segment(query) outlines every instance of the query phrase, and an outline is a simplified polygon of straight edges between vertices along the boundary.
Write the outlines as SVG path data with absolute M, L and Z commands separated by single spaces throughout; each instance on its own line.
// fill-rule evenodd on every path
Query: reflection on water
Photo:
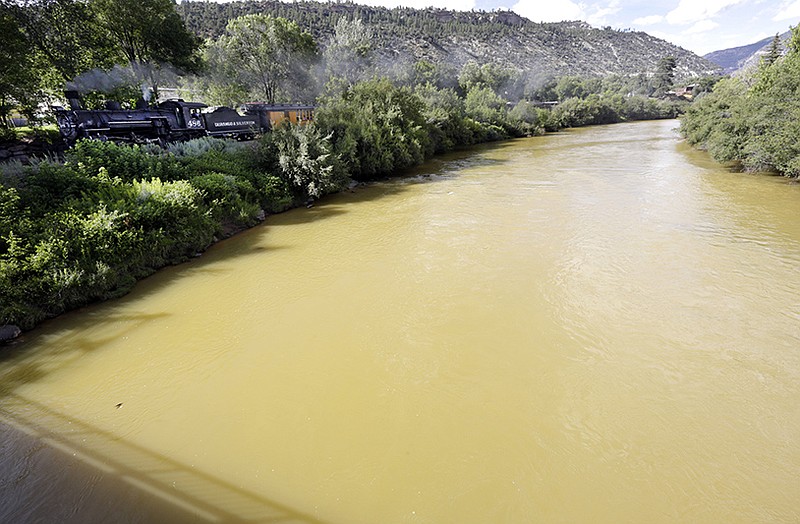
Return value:
M 799 519 L 800 417 L 800 284 L 795 274 L 800 257 L 799 187 L 779 178 L 730 173 L 679 143 L 671 122 L 649 122 L 588 129 L 497 145 L 437 159 L 402 179 L 339 195 L 316 207 L 272 217 L 263 225 L 215 246 L 201 258 L 150 277 L 125 298 L 62 317 L 29 334 L 0 363 L 3 501 L 0 520 L 33 520 L 45 515 L 61 520 L 317 522 L 646 522 L 795 521 Z M 47 485 L 58 485 L 57 494 L 43 494 Z

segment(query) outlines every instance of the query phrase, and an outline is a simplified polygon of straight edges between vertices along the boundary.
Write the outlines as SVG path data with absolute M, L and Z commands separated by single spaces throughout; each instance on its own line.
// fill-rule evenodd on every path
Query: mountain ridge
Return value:
M 763 54 L 769 49 L 774 37 L 768 37 L 757 42 L 741 46 L 714 51 L 702 56 L 706 59 L 720 66 L 725 74 L 733 74 L 741 70 L 747 69 L 758 62 Z M 781 41 L 785 50 L 786 44 L 791 35 L 791 30 L 779 35 Z
M 544 76 L 582 75 L 586 76 L 652 74 L 657 70 L 659 60 L 668 56 L 676 57 L 676 77 L 680 79 L 709 75 L 719 71 L 717 65 L 687 50 L 643 32 L 591 27 L 584 22 L 536 23 L 510 11 L 454 11 L 431 8 L 424 9 L 371 7 L 352 3 L 327 3 L 307 1 L 288 4 L 275 0 L 246 0 L 230 3 L 200 2 L 184 2 L 176 6 L 188 28 L 202 37 L 213 38 L 222 33 L 228 20 L 247 14 L 262 13 L 289 19 L 311 33 L 323 48 L 332 34 L 336 21 L 341 18 L 361 19 L 365 25 L 374 29 L 376 52 L 385 59 L 398 62 L 413 63 L 420 60 L 449 64 L 459 69 L 467 62 L 494 63 Z

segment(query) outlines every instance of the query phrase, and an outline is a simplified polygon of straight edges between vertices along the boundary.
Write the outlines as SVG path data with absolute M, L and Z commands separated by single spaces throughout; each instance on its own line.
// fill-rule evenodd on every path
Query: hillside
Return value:
M 769 37 L 748 45 L 715 51 L 711 53 L 704 55 L 704 58 L 722 67 L 725 74 L 730 74 L 746 68 L 750 65 L 757 64 L 761 57 L 768 49 L 774 37 Z M 789 39 L 791 32 L 788 31 L 779 36 L 784 44 Z
M 323 48 L 333 31 L 336 21 L 343 17 L 360 19 L 374 29 L 377 52 L 391 62 L 414 62 L 422 59 L 459 68 L 471 59 L 481 63 L 493 62 L 543 75 L 593 75 L 654 73 L 659 60 L 667 55 L 677 58 L 676 77 L 681 78 L 711 74 L 719 67 L 689 51 L 644 33 L 594 28 L 583 22 L 534 23 L 510 11 L 490 12 L 477 11 L 463 12 L 435 9 L 384 8 L 364 6 L 352 3 L 333 3 L 307 2 L 285 3 L 273 0 L 261 1 L 247 0 L 230 3 L 200 2 L 182 2 L 176 6 L 190 30 L 203 37 L 215 37 L 222 33 L 228 20 L 245 14 L 264 13 L 293 20 L 312 34 Z

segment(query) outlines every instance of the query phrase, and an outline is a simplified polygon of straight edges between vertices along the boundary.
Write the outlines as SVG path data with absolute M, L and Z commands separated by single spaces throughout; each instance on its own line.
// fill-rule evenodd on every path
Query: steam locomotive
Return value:
M 134 109 L 123 109 L 118 102 L 108 101 L 104 110 L 84 110 L 76 92 L 65 92 L 70 109 L 56 109 L 55 114 L 61 135 L 70 146 L 82 138 L 87 138 L 120 142 L 139 143 L 157 142 L 161 144 L 208 136 L 223 137 L 247 140 L 270 130 L 284 122 L 303 124 L 313 120 L 313 105 L 279 105 L 256 103 L 243 104 L 240 112 L 228 107 L 219 107 L 209 111 L 206 104 L 175 99 L 164 101 L 152 107 L 141 99 Z

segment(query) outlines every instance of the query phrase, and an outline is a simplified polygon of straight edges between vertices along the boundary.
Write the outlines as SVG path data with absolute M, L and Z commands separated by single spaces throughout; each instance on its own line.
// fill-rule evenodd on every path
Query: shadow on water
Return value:
M 89 317 L 93 321 L 121 325 L 112 335 L 99 337 L 78 331 L 59 330 L 60 319 L 54 319 L 46 326 L 0 352 L 0 435 L 3 441 L 0 462 L 0 479 L 17 479 L 9 482 L 0 482 L 0 522 L 94 522 L 123 520 L 129 522 L 228 522 L 321 523 L 318 519 L 181 463 L 94 426 L 88 421 L 75 418 L 55 408 L 27 398 L 19 392 L 21 387 L 42 380 L 50 373 L 74 363 L 117 338 L 126 336 L 145 323 L 170 316 L 167 312 L 130 314 L 119 312 L 122 301 L 70 313 Z M 28 344 L 48 344 L 46 355 L 26 350 Z M 182 278 L 184 271 L 180 271 L 172 278 Z M 108 499 L 115 501 L 109 509 Z M 145 294 L 155 290 L 143 289 Z
M 50 372 L 69 364 L 91 352 L 104 346 L 116 338 L 130 333 L 146 322 L 169 316 L 169 313 L 156 313 L 120 314 L 114 312 L 121 304 L 110 304 L 112 311 L 99 314 L 95 305 L 63 315 L 63 319 L 73 315 L 82 315 L 97 318 L 104 322 L 118 322 L 128 326 L 116 332 L 113 336 L 91 338 L 74 331 L 61 333 L 57 330 L 60 320 L 54 319 L 46 322 L 44 326 L 25 335 L 5 347 L 0 354 L 0 400 L 14 392 L 20 386 L 40 380 Z M 27 350 L 30 343 L 35 346 L 40 342 L 49 344 L 47 358 Z M 52 328 L 57 329 L 51 334 Z
M 46 520 L 64 522 L 72 515 L 80 515 L 80 522 L 101 522 L 101 514 L 109 512 L 108 503 L 129 522 L 141 520 L 136 516 L 151 513 L 146 519 L 154 518 L 157 522 L 209 522 L 322 523 L 319 519 L 254 493 L 145 448 L 32 400 L 11 393 L 0 408 L 0 434 L 3 423 L 62 452 L 67 456 L 79 461 L 104 477 L 103 482 L 113 480 L 125 487 L 112 494 L 113 500 L 99 500 L 95 497 L 81 496 L 72 503 L 80 507 L 60 507 L 41 503 L 32 507 L 14 508 L 14 501 L 6 497 L 15 486 L 5 486 L 1 516 L 18 522 Z M 149 500 L 149 508 L 120 505 L 126 491 L 137 493 L 133 498 Z M 41 488 L 50 488 L 48 478 L 31 478 Z M 9 468 L 7 457 L 0 465 L 5 478 Z M 67 481 L 85 482 L 86 479 L 68 479 Z M 22 485 L 22 490 L 34 487 Z M 151 499 L 162 504 L 153 504 Z
M 318 519 L 200 471 L 141 446 L 17 393 L 21 386 L 41 380 L 60 367 L 69 365 L 116 338 L 136 329 L 143 323 L 168 316 L 167 312 L 135 315 L 103 314 L 102 321 L 120 323 L 126 326 L 112 336 L 96 338 L 82 336 L 81 332 L 49 333 L 46 328 L 40 336 L 48 341 L 50 347 L 45 359 L 26 350 L 23 342 L 6 348 L 0 355 L 0 433 L 3 443 L 0 470 L 0 522 L 50 521 L 55 522 L 97 522 L 122 519 L 131 522 L 231 522 L 320 523 Z M 60 457 L 47 456 L 53 449 L 62 453 Z

